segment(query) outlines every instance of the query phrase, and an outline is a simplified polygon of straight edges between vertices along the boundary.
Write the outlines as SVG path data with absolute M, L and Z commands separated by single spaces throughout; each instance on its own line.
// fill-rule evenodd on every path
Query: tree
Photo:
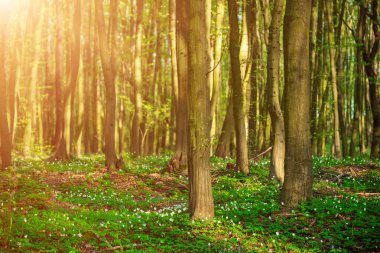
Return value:
M 136 34 L 135 48 L 134 73 L 134 106 L 135 110 L 133 120 L 131 134 L 131 152 L 134 154 L 139 155 L 141 151 L 140 145 L 141 141 L 140 126 L 142 118 L 142 96 L 141 92 L 142 86 L 142 61 L 141 56 L 143 29 L 142 22 L 144 2 L 143 0 L 136 1 L 137 7 L 136 26 L 135 30 Z
M 104 129 L 105 146 L 104 150 L 106 158 L 106 166 L 111 170 L 116 168 L 117 159 L 115 147 L 115 114 L 116 102 L 115 79 L 116 73 L 114 73 L 112 61 L 115 60 L 111 58 L 111 53 L 107 43 L 107 35 L 105 25 L 103 6 L 103 0 L 95 0 L 95 4 L 96 20 L 98 32 L 99 44 L 101 60 L 102 65 L 106 91 L 106 107 Z
M 172 64 L 177 63 L 177 67 L 173 67 L 173 75 L 176 70 L 177 78 L 173 76 L 173 82 L 177 81 L 178 93 L 176 111 L 176 133 L 175 154 L 174 158 L 177 160 L 180 167 L 186 167 L 188 162 L 187 159 L 187 144 L 188 140 L 187 133 L 187 126 L 188 104 L 183 102 L 186 101 L 188 92 L 188 77 L 189 73 L 188 64 L 188 28 L 186 23 L 188 18 L 187 8 L 187 0 L 176 1 L 170 0 L 171 11 L 171 15 L 175 16 L 176 21 L 175 32 L 176 36 L 175 40 L 176 44 L 175 46 L 176 52 L 171 53 L 176 55 L 176 61 L 172 60 Z M 169 24 L 172 26 L 175 24 L 171 23 Z M 174 45 L 172 45 L 172 49 L 174 49 Z M 172 37 L 171 41 L 175 39 Z M 174 55 L 171 57 L 174 59 Z
M 206 19 L 206 0 L 200 0 L 198 1 L 191 1 L 187 2 L 188 6 L 189 44 L 189 66 L 188 121 L 188 134 L 189 138 L 188 147 L 189 186 L 190 200 L 190 212 L 193 219 L 205 219 L 214 217 L 214 209 L 209 162 L 210 150 L 210 126 L 209 128 L 210 109 L 208 85 L 208 77 L 210 64 L 209 35 Z
M 371 0 L 370 4 L 365 1 L 359 1 L 359 13 L 358 26 L 361 26 L 361 30 L 362 36 L 358 38 L 364 64 L 364 68 L 369 82 L 370 98 L 371 107 L 373 118 L 373 127 L 371 151 L 371 158 L 379 158 L 380 152 L 380 101 L 378 91 L 378 62 L 376 62 L 376 56 L 379 50 L 380 41 L 380 37 L 378 17 L 378 0 Z M 372 25 L 372 30 L 373 36 L 368 34 L 367 25 L 367 17 L 369 17 Z M 366 36 L 374 39 L 365 39 Z
M 280 102 L 280 92 L 279 88 L 280 80 L 280 61 L 281 57 L 280 38 L 280 32 L 282 20 L 282 15 L 284 2 L 281 0 L 275 0 L 272 12 L 272 19 L 269 31 L 269 42 L 267 66 L 267 86 L 270 105 L 269 110 L 272 122 L 273 132 L 273 144 L 270 167 L 270 178 L 275 178 L 283 184 L 284 178 L 284 167 L 285 145 L 285 134 L 283 113 L 282 112 Z
M 324 8 L 327 21 L 328 29 L 329 52 L 330 61 L 331 77 L 332 89 L 333 93 L 334 117 L 334 153 L 337 158 L 341 158 L 342 154 L 341 147 L 340 126 L 339 117 L 338 92 L 336 59 L 335 41 L 334 36 L 333 23 L 330 11 L 330 7 L 328 1 L 324 0 Z
M 0 8 L 0 140 L 1 148 L 0 152 L 1 168 L 6 168 L 11 165 L 12 161 L 11 160 L 11 155 L 12 145 L 10 132 L 8 123 L 7 110 L 7 89 L 6 84 L 5 61 L 5 54 L 6 30 L 8 17 L 7 13 L 3 13 Z
M 68 160 L 67 144 L 64 134 L 65 120 L 64 115 L 65 101 L 63 93 L 62 74 L 62 55 L 63 51 L 62 40 L 62 24 L 63 20 L 61 11 L 62 11 L 62 0 L 57 0 L 55 3 L 56 11 L 55 15 L 56 21 L 56 34 L 55 57 L 55 111 L 56 115 L 55 128 L 55 135 L 53 140 L 53 144 L 55 147 L 55 151 L 51 159 L 56 160 Z
M 285 176 L 284 183 L 281 194 L 281 200 L 287 209 L 295 208 L 300 202 L 311 198 L 312 194 L 312 179 L 311 156 L 310 129 L 310 87 L 309 64 L 309 29 L 311 5 L 310 1 L 306 0 L 287 0 L 286 5 L 284 24 L 284 40 L 285 82 L 285 144 Z
M 245 123 L 245 119 L 243 103 L 244 99 L 243 90 L 243 85 L 241 76 L 239 56 L 240 48 L 239 30 L 238 21 L 237 4 L 236 0 L 229 0 L 228 3 L 229 14 L 230 32 L 230 50 L 231 69 L 232 79 L 233 101 L 233 107 L 235 127 L 237 152 L 236 153 L 236 164 L 239 170 L 245 174 L 249 174 L 248 153 L 248 148 L 246 136 Z

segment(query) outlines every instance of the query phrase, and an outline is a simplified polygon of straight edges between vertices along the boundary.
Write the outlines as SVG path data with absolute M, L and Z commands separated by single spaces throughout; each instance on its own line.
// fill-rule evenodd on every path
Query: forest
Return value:
M 380 252 L 380 52 L 380 8 L 378 0 L 0 0 L 0 252 L 305 252 Z

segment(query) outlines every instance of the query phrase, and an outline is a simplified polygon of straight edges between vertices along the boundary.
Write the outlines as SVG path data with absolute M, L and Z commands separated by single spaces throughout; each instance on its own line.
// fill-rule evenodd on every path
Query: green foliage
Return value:
M 88 156 L 75 158 L 69 163 L 49 163 L 34 159 L 17 158 L 14 168 L 0 173 L 0 252 L 73 252 L 96 251 L 134 252 L 321 252 L 377 251 L 380 240 L 379 198 L 380 172 L 377 163 L 364 158 L 348 158 L 340 161 L 329 158 L 313 158 L 315 177 L 314 198 L 290 213 L 282 213 L 279 201 L 280 186 L 277 182 L 268 180 L 268 159 L 251 164 L 251 174 L 247 177 L 233 170 L 226 170 L 226 164 L 234 161 L 230 159 L 211 158 L 216 218 L 210 221 L 193 221 L 189 218 L 187 204 L 187 177 L 162 172 L 171 156 L 134 157 L 123 153 L 125 166 L 121 171 L 110 172 L 104 169 L 104 159 L 100 156 Z

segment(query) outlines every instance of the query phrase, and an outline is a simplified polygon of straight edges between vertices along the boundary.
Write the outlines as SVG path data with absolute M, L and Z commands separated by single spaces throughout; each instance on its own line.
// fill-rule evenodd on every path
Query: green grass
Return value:
M 192 221 L 188 215 L 187 177 L 163 172 L 170 156 L 134 157 L 124 154 L 125 165 L 123 169 L 110 173 L 104 169 L 104 158 L 100 156 L 77 157 L 68 163 L 50 163 L 35 159 L 16 158 L 15 166 L 4 172 L 0 172 L 0 252 L 174 252 L 363 252 L 380 251 L 380 167 L 378 161 L 370 161 L 364 157 L 335 160 L 331 158 L 313 158 L 313 168 L 315 177 L 314 198 L 289 214 L 282 214 L 279 201 L 280 185 L 267 179 L 269 160 L 264 160 L 251 164 L 251 174 L 247 176 L 225 169 L 226 163 L 233 160 L 212 158 L 213 189 L 216 218 L 211 221 Z

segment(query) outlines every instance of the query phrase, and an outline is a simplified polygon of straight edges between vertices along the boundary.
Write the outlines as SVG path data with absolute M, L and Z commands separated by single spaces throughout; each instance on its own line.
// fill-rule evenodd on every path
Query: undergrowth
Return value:
M 227 252 L 365 252 L 378 252 L 380 243 L 380 174 L 379 163 L 362 157 L 337 160 L 330 158 L 313 158 L 314 183 L 314 198 L 290 213 L 282 214 L 279 200 L 280 184 L 267 180 L 269 160 L 262 160 L 251 164 L 249 177 L 226 168 L 226 162 L 234 162 L 229 159 L 211 158 L 215 208 L 215 218 L 211 221 L 191 221 L 187 206 L 188 201 L 187 176 L 163 172 L 170 156 L 133 157 L 124 153 L 125 168 L 110 173 L 103 167 L 104 158 L 100 156 L 88 156 L 78 157 L 67 163 L 50 163 L 36 159 L 17 158 L 12 168 L 0 173 L 0 252 Z

